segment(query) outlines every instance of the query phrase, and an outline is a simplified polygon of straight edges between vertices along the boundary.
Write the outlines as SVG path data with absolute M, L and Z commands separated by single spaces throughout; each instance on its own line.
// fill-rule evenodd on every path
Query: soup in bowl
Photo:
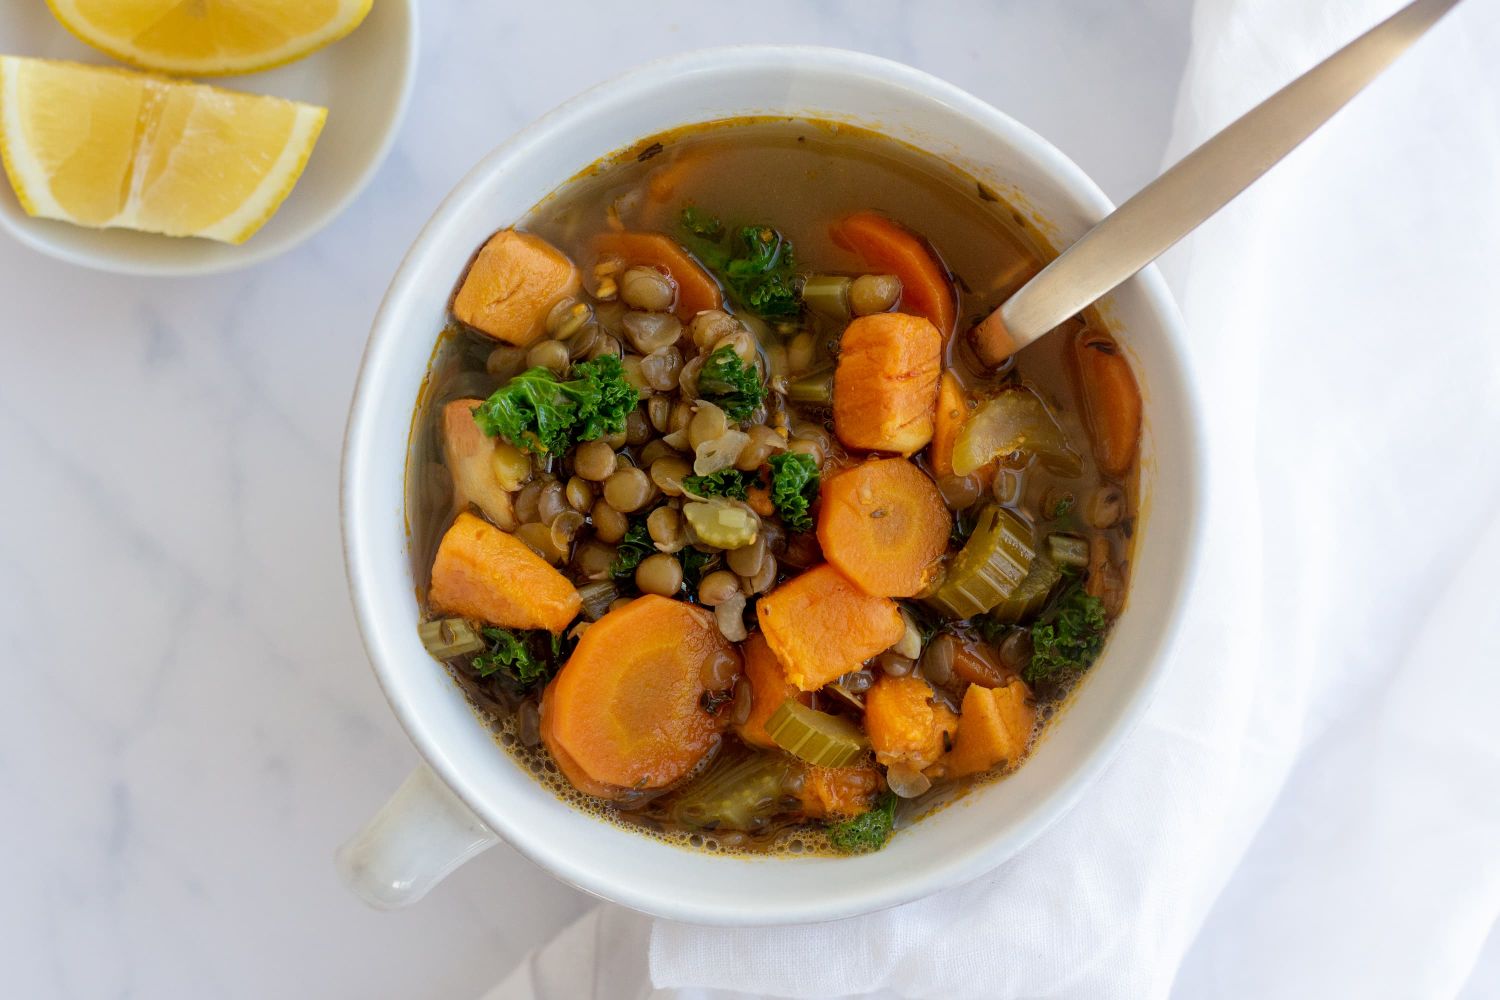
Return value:
M 391 903 L 496 832 L 570 882 L 653 913 L 712 922 L 768 922 L 838 916 L 904 900 L 995 864 L 1060 812 L 1117 743 L 1156 679 L 1191 551 L 1197 472 L 1191 408 L 1177 361 L 1172 307 L 1149 273 L 995 371 L 978 364 L 966 333 L 1108 205 L 1056 152 L 988 107 L 901 66 L 825 50 L 742 49 L 675 59 L 580 99 L 497 152 L 446 202 L 407 259 L 377 322 L 353 411 L 346 461 L 346 544 L 360 622 L 387 693 L 441 781 L 421 781 L 344 860 Z M 437 796 L 467 836 L 421 843 L 418 800 Z

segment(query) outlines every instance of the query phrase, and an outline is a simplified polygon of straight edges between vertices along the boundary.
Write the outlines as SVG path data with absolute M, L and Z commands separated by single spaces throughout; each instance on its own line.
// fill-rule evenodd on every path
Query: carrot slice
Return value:
M 1113 338 L 1099 331 L 1085 327 L 1076 334 L 1071 345 L 1071 354 L 1093 446 L 1095 460 L 1106 475 L 1117 478 L 1123 477 L 1133 464 L 1138 447 L 1142 415 L 1141 395 L 1129 365 Z
M 902 310 L 927 318 L 940 333 L 945 344 L 953 331 L 957 310 L 956 296 L 945 267 L 923 239 L 900 224 L 873 211 L 863 211 L 842 218 L 831 225 L 830 236 L 836 245 L 857 254 L 872 268 L 897 275 L 902 283 Z
M 605 615 L 585 631 L 572 655 L 543 694 L 544 739 L 571 782 L 594 795 L 600 787 L 622 790 L 670 787 L 692 771 L 719 739 L 723 724 L 702 707 L 704 666 L 715 659 L 739 657 L 703 608 L 649 594 Z
M 596 257 L 612 254 L 624 260 L 627 266 L 642 265 L 659 268 L 671 275 L 678 288 L 676 315 L 684 322 L 691 320 L 698 312 L 720 308 L 723 303 L 722 291 L 709 274 L 673 239 L 661 233 L 625 231 L 600 233 L 593 241 L 593 249 Z
M 789 698 L 805 700 L 809 697 L 788 681 L 784 669 L 760 632 L 751 635 L 741 648 L 744 658 L 744 676 L 751 688 L 751 712 L 744 724 L 736 726 L 736 733 L 745 743 L 769 749 L 778 749 L 777 745 L 765 728 L 766 723 L 779 706 Z
M 931 440 L 941 358 L 941 339 L 933 325 L 920 317 L 888 313 L 857 318 L 846 328 L 841 339 L 833 383 L 833 412 L 836 435 L 847 447 L 912 455 Z
M 953 454 L 959 432 L 971 412 L 968 397 L 951 371 L 944 371 L 939 381 L 938 401 L 934 410 L 932 439 L 927 453 L 930 466 L 935 477 L 954 475 Z M 982 487 L 987 491 L 993 482 L 997 471 L 997 462 L 991 462 L 976 471 Z
M 939 570 L 939 559 L 947 549 L 952 522 L 937 487 L 927 475 L 905 458 L 873 460 L 839 473 L 823 483 L 817 533 L 825 558 L 868 595 L 905 598 L 926 590 Z
M 897 643 L 905 632 L 905 624 L 894 601 L 865 594 L 834 566 L 824 563 L 782 584 L 757 602 L 757 616 L 766 641 L 785 670 L 787 679 L 801 690 L 812 691 L 861 666 L 864 661 Z
M 935 700 L 932 689 L 925 680 L 914 676 L 895 677 L 882 674 L 866 693 L 865 712 L 865 727 L 879 762 L 884 765 L 905 764 L 920 770 L 937 762 L 946 749 L 946 740 L 958 728 L 958 717 L 945 705 Z
M 508 628 L 545 629 L 555 633 L 564 630 L 578 613 L 582 599 L 571 583 L 521 541 L 471 513 L 460 513 L 441 541 L 433 565 L 428 598 L 431 609 L 440 614 L 456 614 Z
M 984 772 L 1002 762 L 1016 764 L 1029 746 L 1035 722 L 1035 713 L 1029 687 L 1018 677 L 1003 687 L 988 688 L 975 684 L 966 690 L 952 749 L 941 762 L 943 775 L 952 778 Z

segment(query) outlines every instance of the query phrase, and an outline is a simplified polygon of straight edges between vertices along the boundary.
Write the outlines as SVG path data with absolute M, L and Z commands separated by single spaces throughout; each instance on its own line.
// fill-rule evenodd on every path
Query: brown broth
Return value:
M 828 223 L 850 212 L 874 208 L 922 233 L 949 269 L 960 294 L 959 330 L 966 329 L 1039 270 L 1053 254 L 1014 208 L 953 167 L 900 143 L 848 125 L 764 118 L 679 131 L 644 145 L 648 155 L 622 155 L 587 172 L 538 205 L 517 227 L 538 234 L 572 257 L 587 275 L 592 262 L 587 242 L 609 226 L 674 233 L 682 206 L 692 204 L 732 225 L 762 223 L 776 227 L 795 244 L 798 272 L 860 274 L 866 269 L 856 257 L 831 243 Z M 829 848 L 817 824 L 777 821 L 753 836 L 715 834 L 675 827 L 670 814 L 676 790 L 623 808 L 574 791 L 517 717 L 523 700 L 454 661 L 449 669 L 517 762 L 573 804 L 624 825 L 695 848 L 782 853 L 823 852 Z M 436 545 L 454 514 L 434 418 L 445 401 L 490 395 L 500 384 L 484 368 L 495 341 L 454 325 L 440 337 L 414 423 L 408 469 L 408 509 L 414 577 L 423 596 Z M 1042 396 L 1073 442 L 1087 442 L 1081 405 L 1065 361 L 1066 336 L 1045 337 L 996 374 L 983 372 L 960 336 L 954 336 L 945 361 L 967 390 L 980 395 L 1015 380 Z M 1079 530 L 1081 509 L 1090 491 L 1105 482 L 1085 446 L 1080 474 L 1062 478 L 1033 463 L 1021 471 L 1020 497 L 1012 506 L 1032 520 L 1038 530 Z M 947 783 L 902 808 L 907 820 L 924 815 L 974 784 L 1014 771 L 1017 762 L 982 777 Z M 1128 571 L 1135 488 L 1126 482 L 1126 519 L 1103 533 L 1122 578 Z M 823 343 L 836 340 L 841 325 L 813 319 L 809 324 Z M 796 414 L 811 423 L 827 424 L 827 410 L 800 408 Z M 957 707 L 962 685 L 952 682 L 937 694 Z M 1038 713 L 1037 734 L 1056 714 L 1057 698 Z M 1056 501 L 1067 494 L 1074 498 L 1071 511 L 1053 518 Z M 1071 325 L 1100 324 L 1091 313 Z M 964 642 L 980 641 L 965 631 Z

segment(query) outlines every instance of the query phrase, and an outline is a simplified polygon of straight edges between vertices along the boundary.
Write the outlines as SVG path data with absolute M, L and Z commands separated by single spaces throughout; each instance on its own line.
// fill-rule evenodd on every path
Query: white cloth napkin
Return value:
M 823 925 L 747 930 L 686 926 L 602 906 L 534 954 L 489 998 L 677 995 L 1134 998 L 1165 995 L 1427 997 L 1500 994 L 1500 982 L 1469 982 L 1500 911 L 1500 639 L 1500 326 L 1488 300 L 1500 263 L 1500 68 L 1500 12 L 1490 0 L 1471 0 L 1294 155 L 1164 262 L 1192 338 L 1192 361 L 1208 409 L 1211 479 L 1207 557 L 1168 684 L 1113 765 L 1076 809 L 1020 855 L 977 882 L 888 912 Z M 1168 163 L 1397 6 L 1396 0 L 1200 0 Z

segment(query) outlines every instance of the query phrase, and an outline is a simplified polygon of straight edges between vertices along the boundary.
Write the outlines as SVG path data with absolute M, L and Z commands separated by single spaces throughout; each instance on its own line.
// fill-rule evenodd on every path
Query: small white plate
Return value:
M 175 276 L 214 273 L 249 266 L 289 250 L 323 228 L 361 192 L 389 151 L 405 112 L 415 76 L 418 47 L 416 0 L 376 0 L 364 23 L 348 37 L 289 66 L 249 76 L 201 79 L 211 85 L 308 102 L 329 108 L 327 123 L 301 180 L 275 216 L 243 246 L 233 246 L 200 239 L 181 239 L 124 230 L 95 230 L 27 216 L 9 184 L 0 179 L 0 223 L 24 244 L 61 260 L 94 269 L 126 274 Z M 0 53 L 102 64 L 115 63 L 72 37 L 40 0 L 6 0 L 0 3 Z

